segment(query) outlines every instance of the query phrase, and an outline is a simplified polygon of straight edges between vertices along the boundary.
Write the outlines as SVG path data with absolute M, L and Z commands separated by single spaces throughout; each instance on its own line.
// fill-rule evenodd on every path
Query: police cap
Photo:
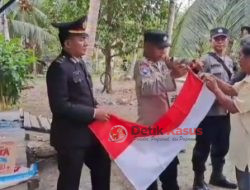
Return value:
M 144 34 L 144 42 L 149 42 L 156 45 L 157 46 L 161 48 L 165 48 L 170 46 L 170 44 L 168 42 L 168 35 L 164 32 L 156 30 L 149 30 L 151 31 L 146 31 Z
M 62 45 L 64 41 L 70 37 L 68 36 L 76 35 L 80 35 L 86 37 L 88 36 L 86 32 L 85 33 L 86 28 L 87 18 L 88 17 L 84 16 L 72 22 L 56 23 L 52 23 L 52 27 L 53 26 L 59 30 L 59 38 Z
M 215 28 L 210 31 L 210 37 L 213 38 L 220 36 L 223 36 L 228 37 L 229 35 L 229 30 L 223 27 L 218 27 L 216 28 Z

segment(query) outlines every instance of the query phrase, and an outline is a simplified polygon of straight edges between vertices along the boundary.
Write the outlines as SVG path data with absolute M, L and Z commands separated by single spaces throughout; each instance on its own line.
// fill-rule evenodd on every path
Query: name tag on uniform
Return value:
M 82 76 L 80 71 L 74 71 L 73 74 L 73 80 L 76 84 L 77 83 L 82 81 Z

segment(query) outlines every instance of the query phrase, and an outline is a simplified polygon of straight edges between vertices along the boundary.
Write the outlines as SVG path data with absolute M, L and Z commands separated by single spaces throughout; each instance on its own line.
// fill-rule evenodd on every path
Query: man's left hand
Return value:
M 215 77 L 211 75 L 204 75 L 202 78 L 209 90 L 213 91 L 211 92 L 216 92 L 219 88 Z

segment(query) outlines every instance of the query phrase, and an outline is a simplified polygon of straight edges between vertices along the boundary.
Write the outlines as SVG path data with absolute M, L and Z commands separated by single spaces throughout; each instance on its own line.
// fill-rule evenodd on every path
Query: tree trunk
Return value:
M 0 34 L 1 32 L 4 36 L 6 41 L 7 40 L 10 40 L 8 25 L 7 17 L 6 16 L 5 11 L 3 11 L 0 15 Z M 0 1 L 0 8 L 3 4 L 3 1 Z
M 170 0 L 169 7 L 168 25 L 167 31 L 168 37 L 169 35 L 168 42 L 171 43 L 172 41 L 172 37 L 174 25 L 175 19 L 176 4 L 176 0 Z
M 139 36 L 136 43 L 136 44 L 134 53 L 132 62 L 130 66 L 129 70 L 126 76 L 127 79 L 131 79 L 133 78 L 134 68 L 137 60 L 138 54 L 138 48 L 140 40 Z
M 91 56 L 92 57 L 95 45 L 96 32 L 97 28 L 98 20 L 99 13 L 101 0 L 90 0 L 90 3 L 88 15 L 87 27 L 86 31 L 89 35 L 89 43 L 86 54 L 86 58 L 87 60 L 91 60 Z
M 104 90 L 108 93 L 112 93 L 112 70 L 111 63 L 112 59 L 111 54 L 111 50 L 110 46 L 107 46 L 105 57 L 106 66 L 105 73 L 106 73 L 105 76 L 104 87 L 103 91 Z
M 105 71 L 106 73 L 105 77 L 104 88 L 103 90 L 106 90 L 107 93 L 111 93 L 112 91 L 112 69 L 111 64 L 112 58 L 111 51 L 112 53 L 111 46 L 111 45 L 108 41 L 105 47 L 105 57 L 106 67 Z M 114 0 L 108 0 L 107 4 L 108 8 L 107 17 L 107 23 L 110 27 L 112 24 L 113 13 L 112 8 L 112 1 Z
M 99 52 L 97 48 L 96 51 L 94 53 L 94 62 L 92 64 L 93 68 L 93 72 L 96 73 L 98 70 L 99 72 Z

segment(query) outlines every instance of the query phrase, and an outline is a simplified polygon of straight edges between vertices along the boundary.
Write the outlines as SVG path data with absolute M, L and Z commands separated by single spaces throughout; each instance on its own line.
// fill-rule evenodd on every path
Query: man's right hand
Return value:
M 179 78 L 183 76 L 185 76 L 188 71 L 188 69 L 186 65 L 182 64 L 175 63 L 174 65 L 173 63 L 173 67 L 171 71 L 171 76 L 174 78 Z
M 201 61 L 197 59 L 194 59 L 190 65 L 190 67 L 194 73 L 198 74 L 199 72 L 203 71 L 204 67 L 204 63 Z
M 105 110 L 104 112 L 104 109 L 100 108 L 96 108 L 95 111 L 95 119 L 99 121 L 108 121 L 110 117 L 109 112 L 108 114 Z

